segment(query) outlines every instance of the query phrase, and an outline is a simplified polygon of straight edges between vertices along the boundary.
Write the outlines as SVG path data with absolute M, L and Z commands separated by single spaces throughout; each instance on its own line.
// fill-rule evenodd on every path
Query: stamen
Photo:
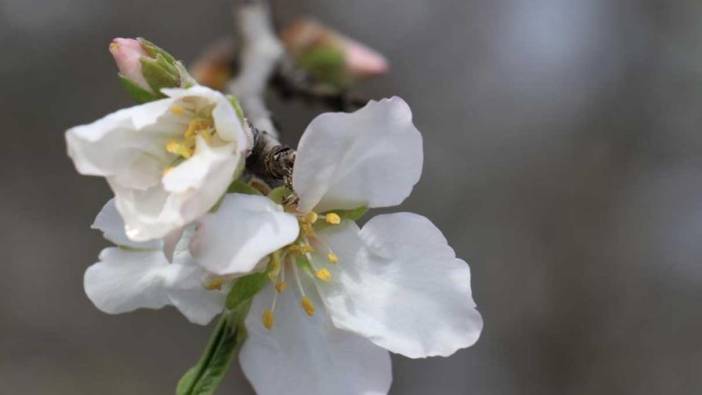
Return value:
M 262 316 L 262 321 L 263 325 L 267 330 L 271 330 L 273 326 L 274 322 L 273 310 L 269 309 L 265 309 Z
M 315 313 L 315 309 L 314 305 L 311 300 L 308 297 L 304 296 L 301 301 L 301 305 L 305 311 L 308 316 L 312 317 Z
M 299 273 L 297 267 L 293 261 L 292 265 L 293 269 L 293 273 L 299 290 L 302 296 L 301 305 L 303 309 L 304 309 L 308 316 L 313 316 L 315 312 L 315 307 L 311 301 L 306 295 L 300 279 Z
M 301 254 L 307 254 L 314 251 L 314 248 L 310 245 L 306 243 L 301 243 L 299 244 L 294 244 L 289 246 L 288 248 L 289 252 Z
M 313 228 L 311 224 L 307 223 L 303 223 L 302 222 L 301 227 L 304 236 L 305 235 L 307 237 L 311 237 L 315 236 L 315 233 Z
M 328 224 L 337 225 L 341 223 L 341 218 L 338 214 L 331 212 L 332 213 L 328 213 L 324 216 L 325 220 Z
M 282 293 L 286 290 L 287 286 L 287 284 L 285 281 L 285 265 L 282 265 L 280 273 L 280 277 L 279 281 L 275 284 L 275 288 L 278 293 Z
M 318 215 L 317 213 L 312 211 L 308 213 L 303 216 L 303 221 L 308 224 L 313 224 L 317 221 L 319 216 Z
M 331 252 L 330 251 L 327 255 L 327 259 L 330 263 L 334 264 L 338 263 L 338 257 L 335 253 Z
M 331 272 L 326 268 L 321 268 L 315 272 L 315 276 L 319 279 L 325 282 L 329 282 L 331 280 L 332 276 Z
M 182 142 L 175 140 L 171 140 L 167 143 L 165 148 L 167 152 L 182 156 L 182 157 L 187 158 L 191 157 L 193 153 L 192 149 Z
M 206 119 L 198 118 L 191 119 L 185 132 L 184 131 L 184 136 L 187 140 L 193 138 L 198 135 L 201 135 L 205 138 L 209 137 L 213 125 L 211 121 Z
M 182 106 L 175 104 L 170 107 L 170 110 L 173 114 L 178 115 L 180 116 L 185 114 L 185 110 Z
M 221 288 L 225 281 L 225 277 L 214 277 L 207 283 L 203 286 L 208 290 L 221 290 Z

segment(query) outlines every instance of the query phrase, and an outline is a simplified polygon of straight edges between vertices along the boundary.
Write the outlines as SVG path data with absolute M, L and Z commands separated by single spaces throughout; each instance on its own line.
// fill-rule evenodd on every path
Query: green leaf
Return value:
M 246 331 L 243 324 L 243 320 L 248 310 L 250 303 L 240 310 L 229 312 L 222 314 L 202 356 L 196 365 L 187 371 L 179 381 L 176 390 L 176 395 L 210 395 L 214 393 L 226 373 L 233 358 L 246 338 Z
M 227 297 L 226 304 L 227 308 L 232 309 L 237 309 L 249 302 L 268 282 L 268 276 L 266 272 L 257 272 L 239 278 L 233 285 Z
M 228 188 L 227 193 L 238 193 L 252 195 L 262 195 L 262 193 L 253 187 L 249 184 L 240 179 L 236 179 L 238 180 L 233 181 Z
M 268 195 L 269 198 L 278 204 L 282 204 L 284 198 L 291 194 L 292 192 L 290 189 L 284 186 L 279 186 L 270 191 Z
M 159 94 L 155 94 L 151 92 L 146 90 L 127 78 L 120 74 L 118 76 L 122 85 L 129 95 L 138 103 L 144 103 L 160 99 L 165 96 Z

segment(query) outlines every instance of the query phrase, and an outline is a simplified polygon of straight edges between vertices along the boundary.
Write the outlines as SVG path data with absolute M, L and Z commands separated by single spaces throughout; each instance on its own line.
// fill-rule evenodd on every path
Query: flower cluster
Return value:
M 191 322 L 203 325 L 234 307 L 228 304 L 240 281 L 256 278 L 263 279 L 238 319 L 249 333 L 239 353 L 239 362 L 258 394 L 386 394 L 391 384 L 390 351 L 412 358 L 447 356 L 474 343 L 482 331 L 482 320 L 471 297 L 469 266 L 455 254 L 440 231 L 426 217 L 404 212 L 374 216 L 361 227 L 356 222 L 368 209 L 395 206 L 407 198 L 422 172 L 422 138 L 412 121 L 410 107 L 398 97 L 371 102 L 353 113 L 323 113 L 310 122 L 298 145 L 290 185 L 267 184 L 246 169 L 246 159 L 253 148 L 253 133 L 233 99 L 203 86 L 161 88 L 162 98 L 116 112 L 90 124 L 67 130 L 68 153 L 80 173 L 105 177 L 114 194 L 92 225 L 117 247 L 105 248 L 84 275 L 85 292 L 98 309 L 111 314 L 173 305 Z M 133 65 L 138 53 L 126 53 L 135 42 L 119 40 L 120 50 L 111 46 L 117 60 Z M 125 75 L 136 70 L 123 64 L 120 68 Z

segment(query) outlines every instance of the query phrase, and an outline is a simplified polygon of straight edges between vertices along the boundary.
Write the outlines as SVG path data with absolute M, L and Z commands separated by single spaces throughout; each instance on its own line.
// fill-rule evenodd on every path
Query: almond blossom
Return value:
M 396 97 L 369 104 L 354 113 L 325 113 L 314 119 L 301 138 L 293 171 L 292 184 L 294 192 L 278 209 L 271 208 L 268 197 L 236 194 L 227 196 L 221 210 L 205 215 L 191 240 L 191 251 L 197 263 L 207 270 L 221 275 L 246 272 L 264 265 L 272 283 L 255 296 L 245 323 L 249 335 L 239 355 L 241 366 L 259 394 L 386 394 L 392 381 L 389 351 L 413 358 L 450 355 L 475 343 L 482 329 L 482 319 L 471 296 L 469 266 L 457 257 L 440 231 L 427 219 L 417 214 L 401 213 L 377 215 L 360 228 L 354 221 L 365 208 L 387 207 L 399 204 L 407 197 L 420 177 L 422 164 L 422 139 L 412 120 L 411 110 L 402 99 Z M 253 215 L 264 206 L 267 215 Z
M 80 174 L 105 177 L 115 195 L 116 208 L 124 219 L 128 239 L 135 241 L 159 239 L 181 228 L 211 209 L 220 198 L 243 165 L 246 152 L 252 147 L 250 133 L 227 98 L 220 93 L 201 86 L 187 88 L 162 89 L 167 98 L 120 110 L 90 124 L 74 127 L 66 132 L 68 152 Z

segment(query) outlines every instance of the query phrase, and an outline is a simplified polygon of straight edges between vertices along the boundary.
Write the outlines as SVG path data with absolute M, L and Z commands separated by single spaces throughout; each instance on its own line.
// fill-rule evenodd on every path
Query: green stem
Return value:
M 177 395 L 209 395 L 214 393 L 224 377 L 235 354 L 237 354 L 246 337 L 246 331 L 242 322 L 250 306 L 246 305 L 241 308 L 223 313 L 218 322 L 207 346 L 201 358 L 193 368 L 189 369 L 179 382 L 176 391 Z

